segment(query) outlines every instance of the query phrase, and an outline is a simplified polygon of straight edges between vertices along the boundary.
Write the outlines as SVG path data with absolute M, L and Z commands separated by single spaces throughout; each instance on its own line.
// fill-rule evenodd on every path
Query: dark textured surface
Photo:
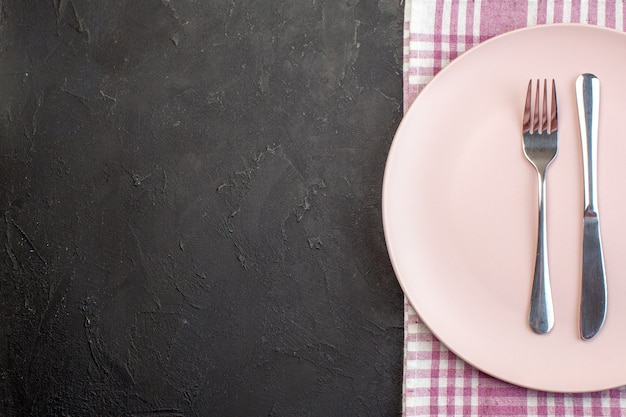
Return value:
M 399 415 L 401 408 L 402 341 L 402 296 L 386 255 L 381 220 L 380 192 L 386 154 L 401 115 L 402 5 L 399 1 L 291 1 L 275 2 L 223 0 L 1 0 L 0 5 L 0 263 L 0 416 L 304 416 Z

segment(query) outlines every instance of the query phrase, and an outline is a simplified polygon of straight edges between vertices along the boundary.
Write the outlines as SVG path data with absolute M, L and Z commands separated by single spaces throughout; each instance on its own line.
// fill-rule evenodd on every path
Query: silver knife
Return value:
M 580 318 L 580 325 L 581 337 L 586 340 L 590 339 L 596 335 L 603 325 L 606 316 L 607 300 L 607 293 L 604 260 L 600 232 L 600 225 L 597 200 L 597 151 L 600 83 L 598 78 L 592 74 L 581 74 L 576 81 L 576 92 L 580 130 L 582 145 L 584 184 L 584 205 L 582 259 L 582 284 Z

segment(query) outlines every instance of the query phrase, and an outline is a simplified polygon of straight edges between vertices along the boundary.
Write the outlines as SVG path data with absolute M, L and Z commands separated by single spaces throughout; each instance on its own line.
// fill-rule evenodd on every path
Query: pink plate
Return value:
M 626 34 L 588 25 L 548 25 L 519 30 L 494 38 L 465 53 L 437 75 L 408 110 L 396 134 L 388 157 L 383 186 L 383 219 L 388 248 L 396 275 L 411 304 L 437 337 L 460 357 L 488 374 L 521 386 L 548 391 L 567 392 L 595 391 L 626 384 L 626 128 Z M 584 342 L 579 335 L 579 317 L 583 196 L 581 143 L 576 115 L 575 78 L 586 71 L 598 76 L 601 86 L 598 156 L 599 205 L 608 285 L 608 310 L 605 325 L 594 339 Z M 521 133 L 522 111 L 529 78 L 555 78 L 559 105 L 559 153 L 547 173 L 547 206 L 548 242 L 555 311 L 555 328 L 547 335 L 534 335 L 527 322 L 536 239 L 537 215 L 536 172 L 523 155 Z

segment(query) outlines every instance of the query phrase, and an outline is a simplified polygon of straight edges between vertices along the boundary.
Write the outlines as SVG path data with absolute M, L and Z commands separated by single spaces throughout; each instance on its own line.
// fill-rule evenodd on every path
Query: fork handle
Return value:
M 580 325 L 581 337 L 586 340 L 595 336 L 602 327 L 606 317 L 607 299 L 606 279 L 600 229 L 597 199 L 597 151 L 600 83 L 597 77 L 591 74 L 581 74 L 576 81 L 576 91 L 579 121 L 582 144 L 584 183 L 584 205 L 582 259 L 582 279 L 580 317 Z
M 546 185 L 544 172 L 538 171 L 539 204 L 537 246 L 530 305 L 529 320 L 529 325 L 535 333 L 542 334 L 548 333 L 552 328 L 554 324 L 554 313 L 548 263 L 547 243 L 545 203 Z

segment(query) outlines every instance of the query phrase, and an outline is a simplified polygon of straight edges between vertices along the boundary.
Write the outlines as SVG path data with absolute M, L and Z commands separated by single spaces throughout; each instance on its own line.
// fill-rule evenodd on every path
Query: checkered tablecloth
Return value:
M 405 352 L 403 394 L 403 415 L 408 416 L 617 416 L 626 415 L 626 387 L 587 394 L 559 394 L 530 390 L 511 385 L 484 374 L 458 358 L 436 339 L 405 299 Z M 406 0 L 404 30 L 404 106 L 406 110 L 426 84 L 448 63 L 464 51 L 491 37 L 514 29 L 541 24 L 567 22 L 585 23 L 626 30 L 626 6 L 622 0 L 614 1 L 591 0 L 583 1 L 545 0 L 541 1 L 511 0 Z

